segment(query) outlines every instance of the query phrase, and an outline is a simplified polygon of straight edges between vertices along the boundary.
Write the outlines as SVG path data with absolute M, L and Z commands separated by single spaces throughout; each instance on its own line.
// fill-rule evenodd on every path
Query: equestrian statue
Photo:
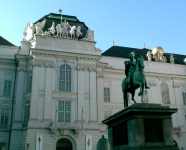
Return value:
M 136 89 L 140 87 L 140 93 L 139 91 L 138 96 L 141 96 L 141 101 L 143 104 L 143 100 L 144 88 L 146 89 L 150 89 L 147 85 L 146 78 L 144 72 L 144 60 L 142 56 L 140 54 L 136 59 L 136 63 L 134 60 L 134 54 L 133 52 L 129 54 L 129 59 L 131 60 L 124 62 L 125 66 L 125 71 L 126 77 L 122 82 L 122 88 L 124 104 L 124 108 L 127 108 L 128 106 L 128 93 L 131 93 L 132 97 L 132 101 L 133 100 L 135 104 L 136 102 L 134 98 Z

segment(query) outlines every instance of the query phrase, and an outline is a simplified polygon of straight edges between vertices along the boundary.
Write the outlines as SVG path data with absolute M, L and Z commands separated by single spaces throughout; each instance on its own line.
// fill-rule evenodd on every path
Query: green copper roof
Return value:
M 79 21 L 75 16 L 71 16 L 65 15 L 62 14 L 62 20 L 71 21 L 79 22 Z M 53 19 L 59 19 L 60 21 L 61 17 L 61 14 L 55 14 L 51 13 L 46 17 Z
M 0 45 L 12 46 L 16 46 L 10 42 L 2 37 L 1 35 L 0 37 Z
M 46 15 L 34 23 L 35 24 L 38 22 L 40 22 L 44 20 L 45 19 L 53 20 L 60 21 L 61 21 L 61 14 L 49 13 L 51 14 Z M 85 24 L 85 23 L 78 20 L 76 16 L 64 15 L 62 13 L 62 21 L 66 20 L 68 22 L 81 23 L 82 24 L 87 28 L 88 28 Z

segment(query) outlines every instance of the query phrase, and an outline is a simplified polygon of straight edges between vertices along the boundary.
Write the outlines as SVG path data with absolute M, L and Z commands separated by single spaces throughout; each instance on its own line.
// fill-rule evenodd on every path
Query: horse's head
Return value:
M 145 65 L 144 64 L 144 60 L 142 56 L 141 55 L 137 57 L 137 63 L 139 67 L 139 68 L 144 69 Z

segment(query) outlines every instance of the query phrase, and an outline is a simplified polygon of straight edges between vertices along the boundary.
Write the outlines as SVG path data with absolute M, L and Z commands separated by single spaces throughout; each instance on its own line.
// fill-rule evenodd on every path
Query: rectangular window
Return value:
M 5 76 L 4 85 L 4 89 L 3 96 L 10 96 L 11 94 L 11 86 L 12 74 L 6 73 Z
M 31 93 L 32 83 L 32 71 L 28 71 L 27 78 L 27 93 Z
M 58 122 L 70 122 L 71 118 L 70 120 L 71 116 L 71 102 L 69 101 L 58 101 Z
M 1 108 L 0 111 L 0 125 L 8 125 L 9 111 L 9 109 L 7 108 Z
M 148 103 L 148 97 L 147 90 L 144 90 L 143 101 L 144 103 Z
M 110 102 L 110 88 L 104 88 L 104 102 Z
M 186 92 L 182 92 L 183 100 L 183 104 L 186 105 Z

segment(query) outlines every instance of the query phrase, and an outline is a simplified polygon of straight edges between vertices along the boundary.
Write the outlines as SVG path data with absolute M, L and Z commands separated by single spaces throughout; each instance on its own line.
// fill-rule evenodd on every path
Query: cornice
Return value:
M 16 71 L 21 72 L 26 72 L 28 70 L 24 67 L 20 67 L 16 69 L 18 70 Z
M 55 68 L 55 65 L 52 63 L 33 63 L 32 66 L 35 67 L 42 67 L 51 68 Z
M 88 67 L 76 67 L 75 69 L 79 71 L 85 71 L 96 72 L 98 70 L 96 68 Z
M 103 73 L 110 74 L 123 75 L 124 74 L 124 70 L 120 70 L 112 69 L 105 69 L 104 68 Z
M 32 52 L 33 55 L 38 56 L 43 56 L 56 57 L 56 54 L 43 52 Z
M 77 57 L 77 60 L 81 60 L 92 61 L 96 61 L 100 60 L 100 58 L 90 57 L 91 56 L 87 57 L 88 56 L 84 57 Z
M 3 65 L 15 65 L 15 60 L 10 60 L 6 59 L 8 60 L 4 59 L 0 59 L 0 64 Z

